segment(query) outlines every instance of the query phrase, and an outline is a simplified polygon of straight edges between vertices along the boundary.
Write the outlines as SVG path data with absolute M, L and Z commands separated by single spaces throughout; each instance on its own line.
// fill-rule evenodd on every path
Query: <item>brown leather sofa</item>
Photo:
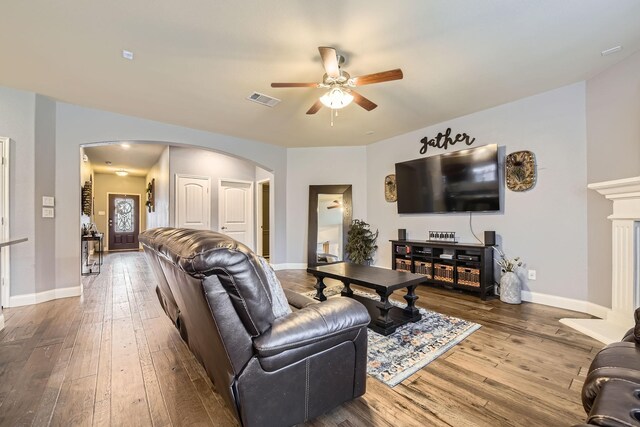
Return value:
M 220 394 L 243 426 L 286 426 L 306 421 L 366 392 L 367 326 L 370 319 L 365 307 L 352 299 L 337 298 L 321 303 L 292 292 L 284 292 L 292 312 L 277 318 L 274 314 L 276 293 L 268 287 L 269 276 L 256 256 L 245 246 L 224 235 L 211 231 L 165 228 L 144 231 L 139 238 L 157 280 L 157 294 L 162 306 L 195 356 L 202 364 Z
M 608 426 L 614 427 L 625 426 L 640 426 L 640 307 L 635 312 L 635 328 L 630 329 L 621 342 L 609 344 L 598 353 L 592 362 L 582 390 L 582 399 L 585 410 L 588 414 L 587 425 Z

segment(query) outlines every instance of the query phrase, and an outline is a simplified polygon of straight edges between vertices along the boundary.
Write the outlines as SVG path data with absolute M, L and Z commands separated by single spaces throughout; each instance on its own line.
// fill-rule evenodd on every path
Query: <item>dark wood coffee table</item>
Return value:
M 383 335 L 388 335 L 394 332 L 396 328 L 409 322 L 415 322 L 421 319 L 421 315 L 415 306 L 415 302 L 419 297 L 414 293 L 418 284 L 426 281 L 425 276 L 402 271 L 391 270 L 369 266 L 342 262 L 333 264 L 307 268 L 307 272 L 315 276 L 317 280 L 315 287 L 317 291 L 315 299 L 322 301 L 327 299 L 323 292 L 326 287 L 324 283 L 324 278 L 332 278 L 340 281 L 345 285 L 340 295 L 353 298 L 365 305 L 371 317 L 369 328 Z M 351 284 L 359 285 L 373 290 L 381 297 L 379 302 L 362 296 L 356 295 L 350 287 Z M 407 288 L 404 298 L 407 302 L 406 307 L 400 308 L 390 304 L 389 297 L 396 289 Z

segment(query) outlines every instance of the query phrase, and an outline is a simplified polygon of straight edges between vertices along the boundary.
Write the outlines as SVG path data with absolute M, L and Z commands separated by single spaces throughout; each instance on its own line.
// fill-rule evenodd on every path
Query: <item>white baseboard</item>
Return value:
M 3 330 L 5 325 L 4 316 L 1 312 L 0 315 L 0 331 L 2 331 Z
M 282 270 L 306 270 L 308 264 L 304 263 L 282 263 L 280 264 L 272 264 L 273 267 L 275 271 Z
M 16 307 L 41 303 L 57 299 L 79 296 L 82 294 L 82 287 L 80 286 L 73 287 L 54 289 L 37 293 L 28 294 L 11 296 L 7 307 Z
M 606 318 L 610 309 L 590 302 L 574 299 L 528 291 L 522 291 L 522 300 L 524 301 L 566 309 L 589 314 L 601 318 Z

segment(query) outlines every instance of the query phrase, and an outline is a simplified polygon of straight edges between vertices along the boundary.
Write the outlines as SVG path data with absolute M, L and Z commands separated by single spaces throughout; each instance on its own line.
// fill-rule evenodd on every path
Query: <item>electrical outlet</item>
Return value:
M 528 279 L 531 280 L 536 280 L 536 270 L 528 270 Z

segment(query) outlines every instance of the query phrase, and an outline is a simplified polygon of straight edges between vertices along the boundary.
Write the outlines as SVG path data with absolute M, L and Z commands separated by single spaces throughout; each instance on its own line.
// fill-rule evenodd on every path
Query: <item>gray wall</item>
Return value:
M 587 148 L 587 181 L 591 183 L 640 176 L 640 53 L 636 53 L 600 74 L 588 80 L 586 86 Z M 611 223 L 606 217 L 612 213 L 612 203 L 594 191 L 589 191 L 587 198 L 588 254 L 588 300 L 599 305 L 611 307 L 612 252 L 611 243 Z
M 274 184 L 276 209 L 273 262 L 280 263 L 285 260 L 285 239 L 286 209 L 285 205 L 286 171 L 286 150 L 282 147 L 234 137 L 191 129 L 82 107 L 59 102 L 57 106 L 56 127 L 56 195 L 59 205 L 56 220 L 56 236 L 64 236 L 64 238 L 56 238 L 56 287 L 61 288 L 78 285 L 79 281 L 78 267 L 80 260 L 79 252 L 80 246 L 79 240 L 78 213 L 80 208 L 79 187 L 79 146 L 86 143 L 109 141 L 144 141 L 201 147 L 245 158 L 274 172 L 275 180 Z
M 297 264 L 307 264 L 308 223 L 309 185 L 328 185 L 341 184 L 352 185 L 353 219 L 366 219 L 367 211 L 367 172 L 366 146 L 353 147 L 295 148 L 287 150 L 287 171 L 288 175 L 287 190 L 287 262 Z
M 532 190 L 520 193 L 505 191 L 504 213 L 473 214 L 474 231 L 481 237 L 484 230 L 495 230 L 502 239 L 502 248 L 509 257 L 521 256 L 530 268 L 537 270 L 537 280 L 525 284 L 525 289 L 532 292 L 582 300 L 587 299 L 586 200 L 586 158 L 585 83 L 578 83 L 429 127 L 367 146 L 367 217 L 372 226 L 380 229 L 379 246 L 376 265 L 390 267 L 391 259 L 390 239 L 397 238 L 397 228 L 405 228 L 410 239 L 425 240 L 429 230 L 456 230 L 461 242 L 476 242 L 469 230 L 469 214 L 437 214 L 399 215 L 395 203 L 387 203 L 384 198 L 383 177 L 394 172 L 394 163 L 424 157 L 419 152 L 421 137 L 432 137 L 450 127 L 454 133 L 464 132 L 477 139 L 472 147 L 495 143 L 505 148 L 506 153 L 528 149 L 535 153 L 538 167 L 538 183 Z M 428 155 L 440 154 L 445 151 L 430 148 Z M 453 151 L 464 148 L 458 145 L 447 151 Z
M 175 190 L 176 174 L 195 175 L 209 177 L 211 187 L 210 226 L 212 230 L 218 231 L 218 184 L 220 179 L 234 179 L 255 182 L 256 169 L 253 163 L 233 157 L 210 151 L 192 148 L 171 147 L 169 157 L 170 168 L 169 205 L 175 207 Z M 169 223 L 175 226 L 175 209 L 171 209 L 169 213 Z
M 27 237 L 29 241 L 11 247 L 11 295 L 29 294 L 36 292 L 35 267 L 34 197 L 35 139 L 35 111 L 36 95 L 31 93 L 0 87 L 0 135 L 11 138 L 10 179 L 10 237 Z
M 36 95 L 35 114 L 35 160 L 34 223 L 35 267 L 35 293 L 55 288 L 55 279 L 53 273 L 55 269 L 55 220 L 51 218 L 42 218 L 42 196 L 55 196 L 55 165 L 52 160 L 55 156 L 55 138 L 56 106 L 54 100 L 40 95 Z M 59 209 L 57 202 L 54 211 Z
M 155 209 L 152 213 L 145 209 L 147 221 L 147 228 L 165 227 L 169 226 L 169 183 L 170 179 L 169 166 L 170 147 L 168 145 L 164 150 L 156 163 L 152 167 L 146 177 L 145 182 L 148 183 L 155 179 L 154 201 L 155 205 Z

